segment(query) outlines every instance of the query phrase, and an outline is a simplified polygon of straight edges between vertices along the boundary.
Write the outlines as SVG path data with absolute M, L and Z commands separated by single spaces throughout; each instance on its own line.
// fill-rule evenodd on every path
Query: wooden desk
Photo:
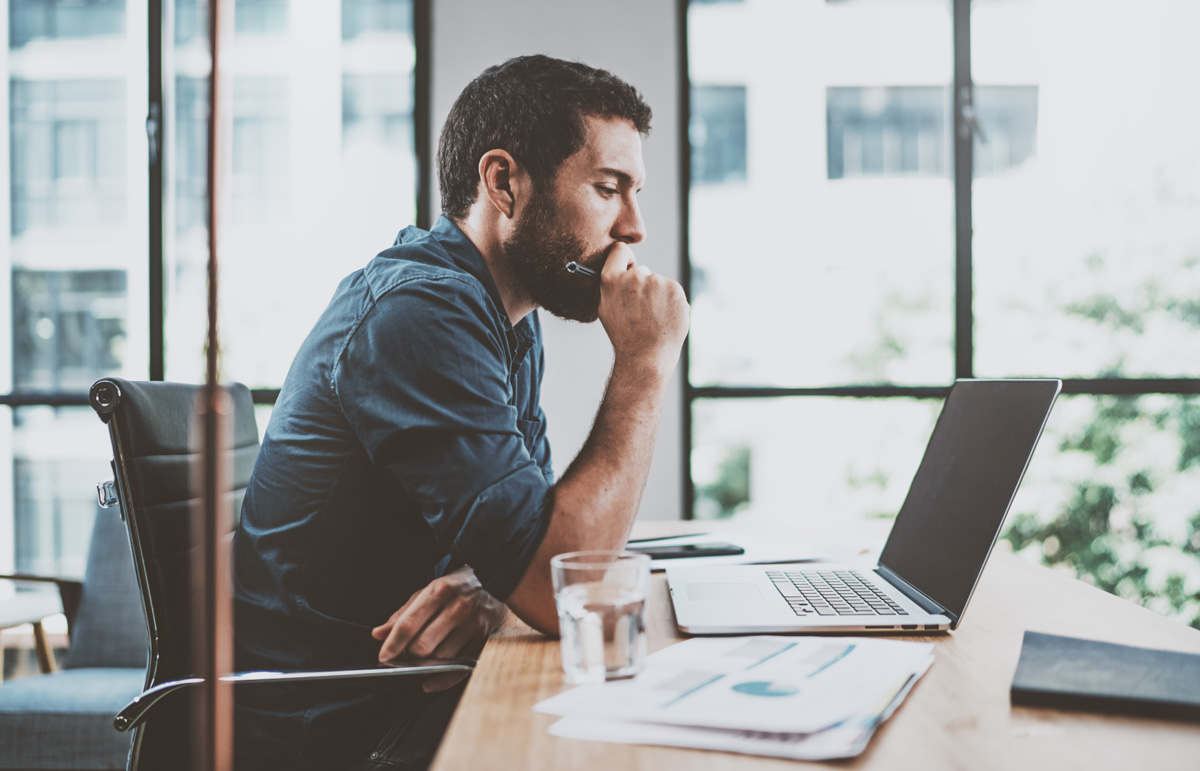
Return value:
M 1200 727 L 1195 724 L 1009 706 L 1008 693 L 1025 629 L 1151 647 L 1200 653 L 1200 632 L 1065 576 L 1005 553 L 995 553 L 991 559 L 957 632 L 921 638 L 935 643 L 936 661 L 894 716 L 880 728 L 865 752 L 855 760 L 820 764 L 841 769 L 1070 769 L 1200 769 Z M 551 737 L 546 728 L 558 718 L 532 712 L 533 704 L 563 690 L 558 646 L 511 617 L 485 648 L 433 766 L 435 771 L 468 769 L 650 771 L 729 769 L 796 769 L 795 761 L 702 751 L 589 742 Z M 678 641 L 663 575 L 655 574 L 647 619 L 650 651 Z

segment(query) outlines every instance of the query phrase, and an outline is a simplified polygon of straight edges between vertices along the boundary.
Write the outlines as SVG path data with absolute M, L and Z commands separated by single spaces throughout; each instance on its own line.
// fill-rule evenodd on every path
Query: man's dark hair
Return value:
M 486 70 L 465 88 L 453 105 L 441 132 L 438 153 L 438 170 L 443 212 L 450 218 L 461 222 L 477 197 L 480 158 L 491 149 L 503 149 L 527 169 L 537 187 L 553 180 L 562 162 L 582 148 L 586 140 L 586 118 L 591 116 L 626 119 L 644 136 L 649 134 L 652 111 L 635 88 L 607 71 L 542 55 L 516 57 Z

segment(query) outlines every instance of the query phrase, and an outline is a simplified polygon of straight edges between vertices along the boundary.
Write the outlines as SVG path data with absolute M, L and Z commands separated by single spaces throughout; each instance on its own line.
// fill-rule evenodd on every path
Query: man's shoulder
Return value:
M 416 241 L 396 244 L 381 252 L 369 261 L 363 270 L 363 276 L 373 301 L 377 303 L 424 303 L 436 298 L 456 304 L 491 305 L 486 289 L 474 275 L 455 264 L 438 241 L 432 238 L 424 238 Z

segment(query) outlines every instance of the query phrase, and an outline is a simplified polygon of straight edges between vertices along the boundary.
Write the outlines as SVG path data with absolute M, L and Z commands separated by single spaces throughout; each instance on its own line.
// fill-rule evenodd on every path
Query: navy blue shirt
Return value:
M 411 226 L 400 233 L 395 244 L 343 281 L 296 356 L 274 408 L 246 495 L 234 544 L 237 669 L 337 669 L 375 666 L 381 643 L 370 634 L 417 591 L 450 566 L 470 565 L 488 592 L 503 601 L 515 587 L 539 545 L 548 523 L 553 479 L 545 418 L 538 402 L 544 355 L 536 312 L 512 327 L 482 255 L 454 224 L 442 216 L 430 233 Z M 324 688 L 244 689 L 238 695 L 238 741 L 255 753 L 305 740 L 319 741 L 371 705 L 373 694 L 402 680 Z

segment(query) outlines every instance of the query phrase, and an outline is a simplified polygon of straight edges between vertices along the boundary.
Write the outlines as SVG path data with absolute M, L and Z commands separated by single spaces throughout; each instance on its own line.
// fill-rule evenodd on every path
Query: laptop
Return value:
M 823 562 L 783 565 L 679 565 L 666 569 L 677 626 L 688 634 L 745 634 L 803 632 L 852 632 L 921 633 L 951 630 L 958 626 L 1004 521 L 1061 386 L 1061 380 L 960 380 L 954 383 L 877 564 Z

